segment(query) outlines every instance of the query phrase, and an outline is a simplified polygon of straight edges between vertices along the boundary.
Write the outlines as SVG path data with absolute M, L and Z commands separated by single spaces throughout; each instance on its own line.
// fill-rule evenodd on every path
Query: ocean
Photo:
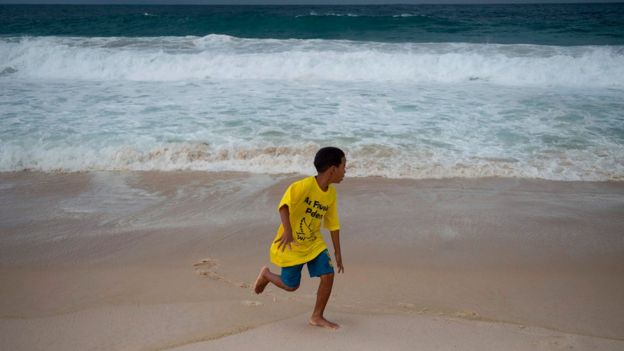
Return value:
M 499 5 L 278 6 L 200 6 L 0 5 L 0 172 L 22 171 L 67 172 L 122 170 L 191 170 L 313 174 L 312 158 L 317 148 L 331 144 L 345 149 L 348 159 L 347 176 L 380 176 L 396 179 L 507 177 L 576 181 L 624 181 L 624 3 L 616 4 Z

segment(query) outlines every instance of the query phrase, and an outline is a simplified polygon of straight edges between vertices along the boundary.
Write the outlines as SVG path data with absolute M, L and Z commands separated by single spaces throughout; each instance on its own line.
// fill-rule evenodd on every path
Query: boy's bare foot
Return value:
M 311 326 L 315 326 L 322 327 L 335 330 L 341 327 L 337 324 L 329 321 L 322 317 L 312 317 L 309 319 L 309 323 Z
M 262 293 L 269 282 L 269 281 L 264 275 L 269 271 L 269 267 L 263 266 L 254 284 L 254 291 L 257 295 Z

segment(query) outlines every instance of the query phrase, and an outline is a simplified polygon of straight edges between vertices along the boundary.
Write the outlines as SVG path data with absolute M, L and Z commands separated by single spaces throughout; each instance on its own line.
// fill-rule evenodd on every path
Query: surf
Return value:
M 88 38 L 42 37 L 0 39 L 0 71 L 4 72 L 0 78 L 10 76 L 25 79 L 64 79 L 102 81 L 258 80 L 358 82 L 385 82 L 450 84 L 470 82 L 482 82 L 495 85 L 543 87 L 547 86 L 624 88 L 624 46 L 591 46 L 567 47 L 528 45 L 503 45 L 458 43 L 402 44 L 321 40 L 244 39 L 219 35 L 210 35 L 205 37 L 120 38 Z

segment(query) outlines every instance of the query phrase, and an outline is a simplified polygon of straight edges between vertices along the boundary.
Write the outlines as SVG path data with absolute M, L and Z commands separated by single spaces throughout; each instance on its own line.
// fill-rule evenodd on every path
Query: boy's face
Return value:
M 344 178 L 346 170 L 345 171 L 346 165 L 346 159 L 347 158 L 343 157 L 340 165 L 336 167 L 337 166 L 333 166 L 333 170 L 332 183 L 340 183 Z

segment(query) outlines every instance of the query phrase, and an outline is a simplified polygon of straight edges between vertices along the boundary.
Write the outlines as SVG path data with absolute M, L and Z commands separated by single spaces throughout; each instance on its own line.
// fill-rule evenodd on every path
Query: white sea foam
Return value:
M 108 170 L 181 170 L 238 171 L 273 174 L 288 173 L 310 174 L 314 172 L 310 161 L 320 145 L 312 143 L 297 147 L 231 148 L 217 148 L 206 144 L 176 143 L 142 151 L 131 147 L 111 148 L 96 151 L 85 147 L 43 150 L 10 150 L 13 160 L 19 159 L 19 165 L 11 165 L 7 157 L 0 158 L 0 171 L 15 170 L 15 168 L 53 172 Z M 381 145 L 366 145 L 346 149 L 349 158 L 348 175 L 357 177 L 374 176 L 421 179 L 430 178 L 453 178 L 508 177 L 587 181 L 624 180 L 624 163 L 610 156 L 605 156 L 598 160 L 592 151 L 562 154 L 556 159 L 545 154 L 535 158 L 519 160 L 490 158 L 464 157 L 451 158 L 440 150 L 423 152 L 394 150 Z M 598 167 L 602 163 L 607 167 Z
M 381 176 L 394 178 L 515 177 L 563 180 L 624 180 L 624 87 L 622 81 L 624 63 L 617 47 L 560 47 L 527 45 L 403 44 L 317 40 L 244 39 L 221 35 L 201 37 L 111 38 L 0 38 L 0 171 L 34 170 L 49 171 L 124 170 L 227 170 L 266 173 L 313 173 L 311 160 L 317 147 L 334 144 L 348 151 L 350 176 Z
M 311 11 L 306 15 L 298 15 L 294 17 L 299 17 L 314 16 L 314 17 L 318 16 L 339 17 L 357 17 L 361 16 L 356 14 L 350 13 L 339 13 L 331 12 L 323 13 L 319 13 L 315 11 Z
M 479 81 L 497 85 L 522 86 L 624 87 L 624 58 L 621 47 L 607 46 L 560 47 L 528 45 L 448 44 L 397 44 L 327 40 L 242 39 L 221 35 L 210 35 L 205 37 L 111 38 L 77 38 L 43 37 L 18 39 L 1 39 L 0 44 L 0 69 L 21 77 L 50 79 L 154 81 L 269 79 L 274 80 L 307 80 L 349 82 L 391 82 L 448 84 Z

